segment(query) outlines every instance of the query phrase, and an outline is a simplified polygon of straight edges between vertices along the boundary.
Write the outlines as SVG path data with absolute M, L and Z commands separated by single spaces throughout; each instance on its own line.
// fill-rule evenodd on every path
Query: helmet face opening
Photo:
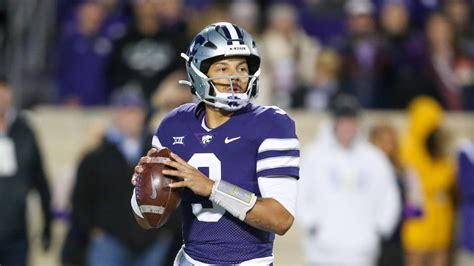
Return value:
M 250 34 L 232 23 L 222 22 L 209 25 L 194 38 L 186 54 L 183 57 L 187 60 L 186 68 L 188 76 L 188 85 L 191 85 L 196 95 L 205 103 L 228 111 L 235 111 L 247 105 L 251 100 L 257 96 L 260 72 L 260 57 L 255 46 L 255 42 Z M 242 57 L 246 59 L 249 70 L 249 76 L 226 76 L 211 79 L 207 75 L 208 70 L 213 63 L 229 57 Z M 230 85 L 235 78 L 248 78 L 248 85 L 245 93 L 235 93 L 233 89 L 229 92 L 219 92 L 214 85 L 213 80 L 220 79 L 227 79 Z
M 208 94 L 209 95 L 206 99 L 200 99 L 206 103 L 225 110 L 228 111 L 235 111 L 247 105 L 251 98 L 254 91 L 251 84 L 254 84 L 254 80 L 258 77 L 249 75 L 250 76 L 229 76 L 221 77 L 207 78 L 210 85 Z M 233 79 L 249 79 L 248 84 L 244 92 L 237 92 L 234 88 L 234 84 Z M 214 84 L 214 80 L 224 80 L 227 79 L 226 84 L 229 84 L 229 90 L 224 92 L 219 91 Z

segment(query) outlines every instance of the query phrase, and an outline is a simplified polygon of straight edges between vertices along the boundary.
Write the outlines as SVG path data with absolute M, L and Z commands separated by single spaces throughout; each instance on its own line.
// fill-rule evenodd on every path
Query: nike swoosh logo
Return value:
M 230 140 L 227 136 L 225 139 L 225 144 L 227 144 L 236 140 L 240 139 L 242 137 L 238 136 L 240 137 L 230 138 Z
M 151 182 L 151 186 L 152 194 L 150 197 L 152 199 L 156 199 L 157 195 L 156 189 L 154 183 L 153 184 L 154 176 L 152 173 L 152 178 L 150 178 Z

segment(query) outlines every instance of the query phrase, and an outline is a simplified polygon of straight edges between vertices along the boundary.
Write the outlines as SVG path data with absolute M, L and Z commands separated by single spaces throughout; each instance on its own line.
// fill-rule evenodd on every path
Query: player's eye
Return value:
M 240 67 L 238 70 L 239 72 L 244 73 L 248 73 L 249 71 L 247 67 Z

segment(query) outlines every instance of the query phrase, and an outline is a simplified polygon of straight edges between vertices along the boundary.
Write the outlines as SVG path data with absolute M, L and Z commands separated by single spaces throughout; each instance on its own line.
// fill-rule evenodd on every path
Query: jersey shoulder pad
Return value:
M 270 135 L 276 135 L 276 137 L 296 137 L 295 124 L 294 120 L 282 109 L 276 106 L 261 106 L 260 112 L 259 116 L 262 117 L 259 120 L 262 125 L 265 125 L 266 132 Z
M 196 106 L 198 106 L 194 103 L 188 103 L 181 105 L 171 110 L 163 119 L 160 124 L 165 124 L 169 123 L 175 119 L 179 117 L 180 119 L 195 114 Z

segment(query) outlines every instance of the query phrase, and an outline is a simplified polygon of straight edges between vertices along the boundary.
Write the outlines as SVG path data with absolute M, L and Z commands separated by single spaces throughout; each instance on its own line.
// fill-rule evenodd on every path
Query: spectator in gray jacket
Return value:
M 0 77 L 0 202 L 0 255 L 0 265 L 27 265 L 28 247 L 26 212 L 26 201 L 28 193 L 31 189 L 35 189 L 40 195 L 44 221 L 42 240 L 43 248 L 47 249 L 50 243 L 51 231 L 50 194 L 39 148 L 34 133 L 27 120 L 22 114 L 15 112 L 12 107 L 12 90 L 6 79 Z

